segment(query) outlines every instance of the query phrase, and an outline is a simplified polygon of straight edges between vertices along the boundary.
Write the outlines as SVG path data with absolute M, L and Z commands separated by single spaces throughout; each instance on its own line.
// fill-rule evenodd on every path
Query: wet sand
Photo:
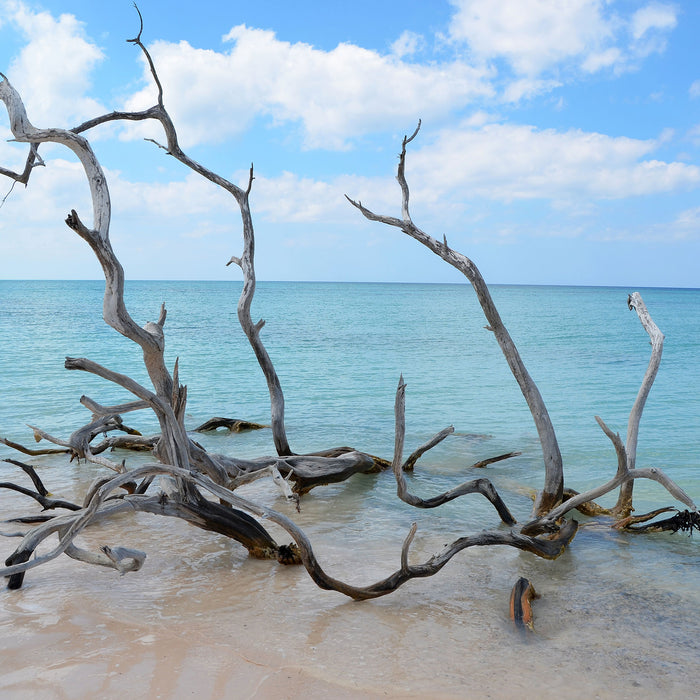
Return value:
M 82 539 L 86 547 L 108 542 L 142 547 L 150 552 L 142 571 L 124 576 L 62 558 L 30 573 L 22 590 L 2 592 L 0 607 L 1 697 L 6 698 L 296 698 L 621 698 L 692 697 L 700 680 L 695 623 L 699 607 L 669 590 L 626 584 L 624 571 L 618 581 L 601 576 L 611 559 L 603 546 L 593 558 L 584 555 L 597 533 L 579 533 L 579 547 L 555 562 L 542 562 L 507 548 L 465 551 L 433 579 L 412 581 L 389 597 L 358 603 L 316 588 L 302 569 L 248 559 L 241 547 L 178 522 L 143 515 L 123 519 Z M 318 546 L 322 564 L 352 580 L 368 582 L 390 572 L 397 560 L 403 531 L 391 533 L 379 544 L 368 541 L 363 554 L 339 532 L 328 545 L 329 525 Z M 519 634 L 508 620 L 508 593 L 518 574 L 531 577 L 543 598 L 535 602 L 536 634 Z M 635 567 L 636 545 L 609 540 L 623 567 Z M 412 555 L 419 559 L 438 547 L 438 540 L 427 535 Z M 665 567 L 675 556 L 672 548 L 686 543 L 672 540 L 668 559 L 650 566 Z

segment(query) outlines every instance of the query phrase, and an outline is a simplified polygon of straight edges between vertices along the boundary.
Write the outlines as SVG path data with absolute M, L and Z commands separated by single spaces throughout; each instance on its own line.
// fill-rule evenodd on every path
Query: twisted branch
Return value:
M 403 139 L 397 175 L 402 194 L 402 219 L 376 214 L 364 206 L 346 195 L 347 200 L 360 211 L 368 220 L 375 221 L 397 228 L 424 245 L 441 258 L 464 274 L 474 289 L 485 316 L 527 403 L 537 429 L 544 459 L 545 477 L 543 489 L 539 494 L 535 506 L 535 513 L 542 515 L 561 502 L 563 491 L 563 472 L 562 459 L 553 427 L 540 392 L 527 371 L 515 345 L 500 317 L 487 286 L 478 268 L 468 257 L 449 248 L 445 238 L 440 242 L 417 227 L 412 221 L 409 210 L 409 189 L 405 175 L 406 147 L 417 135 L 420 123 L 412 135 Z
M 397 389 L 395 403 L 395 448 L 392 466 L 397 483 L 397 495 L 402 501 L 419 508 L 433 508 L 467 494 L 478 492 L 485 496 L 493 505 L 504 523 L 508 525 L 514 525 L 516 521 L 499 495 L 496 490 L 488 479 L 483 478 L 464 483 L 450 490 L 429 499 L 423 499 L 414 495 L 409 492 L 401 463 L 405 433 L 405 393 L 406 385 L 401 375 Z

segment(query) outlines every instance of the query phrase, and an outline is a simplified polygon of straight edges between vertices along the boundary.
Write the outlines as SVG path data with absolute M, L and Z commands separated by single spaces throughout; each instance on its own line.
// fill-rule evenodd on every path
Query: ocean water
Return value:
M 176 522 L 141 516 L 121 519 L 86 534 L 86 543 L 134 545 L 150 555 L 142 571 L 123 577 L 62 558 L 29 573 L 23 590 L 1 595 L 2 656 L 14 661 L 14 672 L 0 677 L 2 696 L 64 697 L 110 696 L 126 684 L 135 697 L 184 697 L 193 681 L 206 697 L 224 697 L 243 674 L 239 667 L 269 669 L 263 680 L 254 674 L 230 697 L 272 697 L 261 683 L 290 667 L 314 687 L 331 682 L 335 696 L 540 697 L 686 696 L 700 680 L 697 627 L 700 610 L 700 534 L 627 535 L 588 521 L 561 559 L 549 563 L 507 548 L 464 551 L 434 578 L 412 581 L 387 598 L 359 604 L 316 588 L 303 571 L 249 560 L 236 544 Z M 252 314 L 267 321 L 262 335 L 285 390 L 287 430 L 292 449 L 299 453 L 344 444 L 391 459 L 394 393 L 401 373 L 406 381 L 407 453 L 449 424 L 456 432 L 420 461 L 408 487 L 426 498 L 476 476 L 489 476 L 519 520 L 529 518 L 531 490 L 542 484 L 541 453 L 530 414 L 468 285 L 302 283 L 259 284 Z M 496 304 L 547 404 L 563 453 L 567 486 L 583 490 L 610 479 L 616 468 L 615 451 L 594 420 L 596 414 L 622 435 L 649 358 L 649 339 L 627 303 L 627 293 L 638 290 L 666 338 L 662 363 L 641 423 L 636 465 L 659 467 L 700 502 L 700 290 L 495 286 Z M 94 377 L 63 369 L 64 356 L 83 356 L 146 382 L 138 348 L 106 326 L 101 318 L 102 282 L 0 281 L 0 436 L 33 445 L 31 424 L 64 438 L 90 418 L 78 401 L 83 393 L 104 404 L 131 400 L 122 390 Z M 218 415 L 267 423 L 270 410 L 265 382 L 235 318 L 240 282 L 128 282 L 127 306 L 140 324 L 157 318 L 161 301 L 167 305 L 166 354 L 170 365 L 179 357 L 181 381 L 188 385 L 188 427 Z M 500 525 L 490 506 L 474 494 L 432 511 L 417 511 L 397 500 L 390 473 L 313 490 L 294 517 L 309 533 L 323 565 L 337 577 L 365 584 L 388 574 L 398 566 L 401 543 L 413 521 L 419 523 L 411 561 L 425 559 L 452 538 Z M 101 468 L 56 457 L 26 458 L 1 445 L 0 455 L 33 462 L 54 494 L 77 499 Z M 512 629 L 506 614 L 510 589 L 520 575 L 529 577 L 543 597 L 534 604 L 536 633 L 523 638 Z M 270 431 L 200 436 L 207 449 L 242 456 L 273 453 Z M 636 512 L 677 504 L 656 482 L 636 481 Z M 10 516 L 34 510 L 33 503 L 1 491 L 0 505 Z M 268 483 L 258 482 L 245 492 L 284 511 L 285 507 Z M 474 474 L 469 464 L 514 449 L 523 454 Z M 125 415 L 125 422 L 148 434 L 158 429 L 154 419 L 142 412 Z M 3 481 L 24 479 L 15 467 L 0 463 Z M 49 647 L 43 664 L 31 653 Z M 6 557 L 18 540 L 4 540 Z M 199 674 L 202 663 L 208 669 L 207 684 Z

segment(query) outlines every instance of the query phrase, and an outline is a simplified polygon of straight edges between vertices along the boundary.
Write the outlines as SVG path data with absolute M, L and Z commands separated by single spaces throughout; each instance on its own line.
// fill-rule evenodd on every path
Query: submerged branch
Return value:
M 397 483 L 397 495 L 403 501 L 415 507 L 427 509 L 437 507 L 461 496 L 472 493 L 480 493 L 490 501 L 505 524 L 514 525 L 516 521 L 499 495 L 496 490 L 488 479 L 478 479 L 464 483 L 450 490 L 429 499 L 423 499 L 414 495 L 409 492 L 401 464 L 405 432 L 405 393 L 406 385 L 401 375 L 397 389 L 395 403 L 395 452 L 392 466 Z

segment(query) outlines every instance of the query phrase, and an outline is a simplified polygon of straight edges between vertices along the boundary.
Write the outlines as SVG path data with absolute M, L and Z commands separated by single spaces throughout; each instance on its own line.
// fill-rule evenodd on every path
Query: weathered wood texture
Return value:
M 464 495 L 474 493 L 480 493 L 490 501 L 505 524 L 514 525 L 516 521 L 496 490 L 488 479 L 482 478 L 463 483 L 452 489 L 428 499 L 423 499 L 409 492 L 404 472 L 402 460 L 403 447 L 405 439 L 405 397 L 406 385 L 401 375 L 397 389 L 395 401 L 395 451 L 392 466 L 397 484 L 397 495 L 403 501 L 416 507 L 425 509 L 434 508 Z
M 462 272 L 472 285 L 488 323 L 487 329 L 492 331 L 511 371 L 517 382 L 529 408 L 538 433 L 543 455 L 545 471 L 544 484 L 535 504 L 535 513 L 544 514 L 561 501 L 563 489 L 563 470 L 562 459 L 555 432 L 540 392 L 527 370 L 514 343 L 499 314 L 486 284 L 476 265 L 466 256 L 450 248 L 445 238 L 440 242 L 416 226 L 412 221 L 409 209 L 409 189 L 405 175 L 406 147 L 416 137 L 421 123 L 412 135 L 404 138 L 400 156 L 397 177 L 402 193 L 402 218 L 378 215 L 357 201 L 347 198 L 367 219 L 396 227 L 428 248 L 446 262 Z
M 652 349 L 650 360 L 634 404 L 629 415 L 626 442 L 627 466 L 629 470 L 635 469 L 639 427 L 643 410 L 660 365 L 663 349 L 664 336 L 652 319 L 639 293 L 635 292 L 628 297 L 628 305 L 631 310 L 635 310 L 645 330 L 649 336 Z M 634 480 L 630 479 L 622 483 L 617 503 L 613 511 L 618 517 L 625 517 L 633 511 L 633 488 Z

